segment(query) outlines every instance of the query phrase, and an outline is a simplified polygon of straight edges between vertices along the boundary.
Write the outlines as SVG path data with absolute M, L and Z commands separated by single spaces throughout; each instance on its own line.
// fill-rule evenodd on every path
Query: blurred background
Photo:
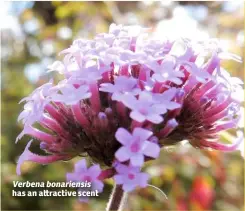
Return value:
M 14 144 L 16 137 L 22 130 L 22 126 L 17 123 L 17 117 L 23 107 L 17 103 L 35 88 L 48 81 L 50 77 L 46 72 L 48 65 L 58 58 L 58 53 L 62 50 L 69 47 L 73 40 L 80 37 L 92 38 L 96 33 L 107 32 L 109 25 L 113 22 L 120 24 L 139 24 L 150 28 L 160 36 L 167 35 L 173 37 L 179 35 L 197 38 L 219 37 L 222 41 L 224 48 L 243 57 L 244 41 L 244 2 L 235 0 L 224 2 L 220 1 L 214 2 L 175 2 L 165 1 L 153 2 L 149 1 L 129 2 L 125 1 L 121 2 L 47 2 L 43 1 L 35 2 L 4 2 L 0 7 L 1 29 L 1 55 L 2 65 L 1 82 L 2 104 L 1 108 L 2 124 L 1 142 L 2 156 L 2 169 L 1 173 L 2 181 L 2 210 L 104 210 L 108 198 L 112 187 L 112 181 L 108 180 L 103 193 L 97 198 L 91 198 L 89 205 L 81 203 L 74 198 L 48 198 L 12 197 L 11 192 L 13 188 L 12 180 L 28 181 L 43 181 L 50 180 L 65 181 L 65 173 L 72 170 L 74 160 L 67 162 L 59 162 L 46 166 L 26 162 L 22 167 L 22 176 L 17 176 L 15 172 L 17 158 L 22 152 L 29 137 L 23 138 L 18 144 Z M 191 210 L 226 210 L 239 211 L 244 210 L 244 164 L 239 152 L 227 153 L 212 151 L 200 151 L 186 145 L 163 151 L 160 158 L 156 161 L 149 163 L 144 169 L 152 175 L 151 184 L 157 186 L 167 194 L 168 201 L 159 192 L 151 187 L 139 189 L 131 193 L 126 205 L 125 211 L 134 210 L 176 210 L 180 211 Z M 243 81 L 243 64 L 232 61 L 224 61 L 223 66 L 235 76 L 240 77 Z M 230 143 L 234 138 L 232 131 L 222 134 L 222 141 Z

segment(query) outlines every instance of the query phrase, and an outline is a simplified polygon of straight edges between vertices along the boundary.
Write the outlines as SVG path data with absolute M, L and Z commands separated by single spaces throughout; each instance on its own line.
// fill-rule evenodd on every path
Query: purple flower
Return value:
M 180 63 L 182 64 L 181 65 L 190 73 L 199 81 L 202 82 L 208 81 L 206 80 L 211 79 L 211 75 L 208 72 L 204 71 L 202 67 L 200 68 L 198 68 L 196 64 L 191 62 L 185 61 Z
M 217 82 L 221 83 L 233 90 L 231 93 L 231 96 L 234 101 L 239 102 L 244 102 L 244 91 L 242 85 L 244 84 L 242 80 L 241 79 L 236 77 L 232 77 L 224 68 L 220 68 L 220 72 L 218 72 L 218 74 L 217 79 L 216 77 Z
M 57 87 L 57 89 L 63 94 L 60 94 L 58 93 L 51 96 L 52 100 L 56 102 L 62 102 L 67 104 L 68 105 L 73 105 L 77 103 L 81 100 L 89 98 L 91 95 L 91 93 L 89 91 L 89 87 L 86 85 L 81 85 L 80 87 L 76 88 L 72 85 L 70 84 L 63 84 Z
M 38 102 L 39 103 L 32 101 L 28 101 L 24 106 L 24 110 L 20 113 L 18 117 L 18 121 L 21 121 L 26 124 L 30 124 L 31 125 L 40 120 L 44 110 L 45 105 L 47 102 L 48 101 Z
M 143 52 L 134 52 L 130 50 L 126 50 L 120 54 L 120 58 L 124 63 L 129 65 L 138 64 L 140 62 L 142 62 L 146 60 L 147 58 L 147 54 Z
M 83 67 L 83 71 L 74 71 L 69 80 L 69 84 L 70 83 L 82 82 L 81 83 L 81 84 L 86 83 L 91 83 L 96 82 L 102 78 L 102 74 L 107 71 L 111 69 L 107 66 L 101 67 L 99 70 L 97 65 L 92 65 L 92 66 L 84 68 Z
M 156 103 L 153 99 L 153 97 L 151 93 L 147 92 L 141 92 L 138 99 L 132 95 L 126 95 L 124 96 L 122 101 L 126 106 L 132 110 L 130 114 L 130 117 L 136 121 L 141 122 L 145 122 L 143 121 L 147 120 L 153 123 L 158 124 L 163 121 L 163 117 L 161 115 L 167 112 L 166 107 L 166 106 L 162 104 Z
M 151 158 L 156 158 L 158 157 L 160 152 L 160 148 L 158 144 L 148 141 L 149 137 L 153 134 L 151 131 L 145 129 L 139 128 L 135 128 L 132 134 L 130 134 L 127 130 L 123 128 L 119 128 L 116 133 L 115 135 L 117 139 L 123 146 L 115 153 L 115 157 L 121 162 L 123 162 L 129 160 L 132 166 L 142 166 L 144 162 L 144 156 L 153 157 Z
M 52 81 L 49 82 L 41 86 L 37 89 L 29 96 L 25 98 L 23 98 L 20 102 L 26 101 L 26 103 L 24 106 L 24 110 L 20 113 L 18 117 L 18 121 L 22 121 L 25 124 L 31 125 L 40 120 L 43 114 L 45 107 L 51 100 L 48 96 L 54 92 L 50 91 L 52 90 Z
M 67 174 L 67 178 L 76 181 L 88 180 L 94 183 L 94 187 L 102 191 L 103 185 L 101 178 L 111 178 L 115 170 L 119 173 L 114 177 L 117 184 L 122 184 L 124 190 L 131 191 L 137 186 L 145 187 L 149 176 L 139 171 L 146 160 L 158 158 L 161 148 L 187 140 L 195 147 L 202 149 L 209 148 L 224 151 L 233 151 L 242 148 L 243 138 L 239 135 L 235 143 L 230 145 L 224 145 L 219 142 L 220 132 L 241 126 L 242 109 L 241 104 L 244 91 L 242 87 L 243 82 L 239 79 L 231 76 L 226 70 L 221 67 L 221 59 L 225 58 L 238 60 L 235 56 L 223 51 L 217 39 L 198 42 L 185 39 L 180 40 L 158 39 L 148 37 L 145 29 L 138 26 L 127 26 L 112 24 L 108 33 L 98 34 L 93 40 L 81 39 L 75 40 L 69 48 L 62 51 L 63 60 L 55 62 L 48 67 L 49 71 L 56 71 L 64 78 L 56 84 L 51 81 L 38 88 L 22 100 L 26 102 L 23 110 L 17 119 L 23 123 L 23 131 L 18 135 L 17 140 L 26 135 L 40 142 L 40 148 L 48 155 L 42 156 L 32 153 L 29 149 L 31 142 L 28 143 L 23 153 L 18 160 L 17 171 L 20 175 L 20 166 L 25 160 L 45 164 L 60 160 L 67 160 L 77 156 L 86 155 L 93 161 L 107 167 L 108 171 L 101 177 L 99 164 L 87 168 L 85 160 L 79 161 L 75 166 L 75 172 Z M 128 166 L 119 163 L 115 168 L 112 163 L 117 162 L 127 162 Z
M 115 39 L 115 36 L 113 34 L 101 33 L 95 36 L 95 40 L 98 40 L 106 43 L 107 45 L 112 46 L 113 43 Z
M 138 167 L 127 166 L 122 164 L 117 164 L 115 168 L 118 174 L 117 173 L 114 177 L 114 179 L 117 185 L 118 184 L 122 185 L 124 191 L 129 192 L 133 190 L 138 186 L 143 187 L 143 188 L 147 186 L 147 182 L 149 179 L 149 175 L 145 173 L 141 173 L 140 170 L 140 168 Z
M 165 57 L 161 62 L 161 64 L 156 63 L 154 66 L 150 67 L 154 72 L 153 76 L 152 76 L 156 81 L 161 82 L 170 81 L 178 85 L 182 84 L 182 80 L 180 78 L 184 77 L 185 76 L 184 73 L 178 70 L 176 64 L 177 66 L 176 61 L 174 57 Z
M 123 95 L 128 94 L 137 95 L 141 91 L 140 88 L 137 87 L 137 80 L 132 77 L 120 76 L 116 78 L 114 84 L 108 83 L 104 83 L 100 85 L 100 89 L 98 90 L 105 92 L 112 93 L 112 97 L 111 95 L 112 100 L 120 101 L 123 99 Z
M 88 189 L 93 190 L 97 190 L 98 192 L 102 192 L 103 190 L 104 184 L 98 178 L 98 177 L 101 173 L 101 169 L 99 165 L 94 165 L 88 168 L 87 167 L 86 160 L 84 159 L 82 159 L 75 164 L 74 171 L 73 173 L 67 173 L 66 175 L 67 181 L 78 182 L 91 182 L 91 188 Z M 81 196 L 79 199 L 81 201 L 87 202 L 88 201 L 88 197 Z M 84 191 L 84 187 L 79 190 Z
M 181 105 L 178 103 L 173 101 L 173 99 L 176 95 L 178 91 L 176 88 L 169 88 L 169 89 L 162 93 L 158 93 L 153 95 L 153 99 L 158 103 L 165 106 L 165 110 L 172 110 L 178 108 L 180 108 Z
M 65 72 L 65 67 L 63 63 L 59 61 L 55 61 L 53 64 L 48 66 L 47 69 L 48 67 L 48 72 L 56 71 L 61 74 L 64 74 Z

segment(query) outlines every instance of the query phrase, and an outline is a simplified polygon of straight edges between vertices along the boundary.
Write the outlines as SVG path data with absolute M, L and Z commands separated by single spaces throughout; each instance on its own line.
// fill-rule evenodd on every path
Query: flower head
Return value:
M 166 147 L 187 140 L 195 147 L 203 149 L 208 148 L 225 151 L 237 150 L 242 145 L 243 137 L 239 135 L 236 143 L 229 145 L 219 143 L 220 132 L 232 128 L 237 128 L 240 124 L 242 81 L 230 75 L 226 70 L 221 67 L 221 59 L 230 58 L 237 60 L 236 56 L 223 51 L 218 40 L 194 41 L 185 39 L 175 40 L 164 39 L 160 40 L 145 36 L 146 29 L 136 26 L 127 26 L 111 24 L 108 33 L 97 34 L 93 40 L 79 39 L 74 41 L 70 47 L 61 52 L 65 59 L 58 61 L 48 67 L 49 71 L 56 71 L 63 76 L 63 80 L 56 84 L 51 81 L 38 88 L 22 101 L 27 101 L 18 118 L 24 125 L 24 129 L 17 138 L 18 141 L 24 134 L 40 142 L 40 148 L 49 155 L 43 156 L 37 155 L 29 151 L 30 141 L 19 159 L 17 169 L 20 174 L 20 165 L 25 161 L 32 161 L 45 164 L 59 160 L 67 160 L 77 156 L 89 156 L 94 162 L 99 163 L 87 169 L 84 159 L 77 164 L 74 172 L 67 175 L 68 179 L 77 180 L 92 180 L 101 191 L 104 184 L 99 179 L 111 177 L 117 172 L 114 178 L 117 184 L 122 184 L 125 191 L 131 191 L 137 186 L 146 187 L 148 177 L 145 173 L 141 173 L 140 169 L 147 160 L 158 158 L 160 151 L 160 147 Z M 110 168 L 102 171 L 98 165 Z M 114 167 L 115 161 L 120 163 Z

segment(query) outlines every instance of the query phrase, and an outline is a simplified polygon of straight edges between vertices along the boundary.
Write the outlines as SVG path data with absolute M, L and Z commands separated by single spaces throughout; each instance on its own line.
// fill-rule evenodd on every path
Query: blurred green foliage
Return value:
M 104 210 L 108 198 L 112 187 L 112 180 L 108 180 L 103 193 L 100 197 L 91 199 L 89 204 L 79 203 L 76 199 L 68 198 L 46 198 L 12 197 L 11 192 L 13 188 L 12 181 L 17 180 L 42 181 L 51 180 L 64 181 L 66 172 L 71 171 L 76 158 L 68 162 L 59 162 L 46 166 L 39 165 L 27 162 L 22 167 L 22 177 L 17 176 L 15 172 L 17 158 L 22 152 L 29 137 L 24 138 L 16 145 L 14 144 L 15 138 L 22 131 L 22 126 L 17 123 L 17 118 L 23 106 L 17 103 L 35 88 L 49 79 L 50 75 L 45 74 L 46 66 L 54 60 L 60 51 L 68 47 L 74 38 L 83 37 L 90 37 L 99 32 L 107 31 L 110 23 L 114 22 L 124 24 L 139 24 L 151 27 L 155 29 L 161 21 L 173 18 L 178 8 L 190 11 L 199 26 L 213 37 L 218 37 L 227 40 L 223 45 L 228 45 L 230 51 L 243 56 L 244 39 L 243 32 L 243 23 L 244 19 L 243 8 L 230 5 L 224 2 L 155 2 L 151 3 L 143 2 L 40 2 L 14 2 L 8 3 L 9 13 L 11 17 L 15 18 L 15 22 L 10 22 L 9 27 L 3 28 L 1 32 L 2 46 L 2 105 L 1 109 L 2 121 L 1 145 L 2 149 L 2 210 Z M 220 152 L 201 151 L 188 147 L 179 146 L 174 149 L 162 150 L 161 157 L 156 161 L 150 161 L 144 169 L 152 175 L 151 183 L 165 192 L 168 197 L 167 201 L 159 191 L 151 187 L 134 191 L 129 194 L 125 210 L 227 210 L 238 211 L 243 209 L 244 197 L 244 170 L 243 161 L 238 152 L 225 154 Z M 223 64 L 233 75 L 243 78 L 243 64 L 227 61 Z M 229 140 L 232 135 L 226 134 Z M 38 150 L 36 145 L 33 150 Z M 199 14 L 204 11 L 202 16 Z

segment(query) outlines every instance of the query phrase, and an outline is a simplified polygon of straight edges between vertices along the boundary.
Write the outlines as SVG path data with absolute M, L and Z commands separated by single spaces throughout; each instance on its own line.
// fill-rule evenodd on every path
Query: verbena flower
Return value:
M 137 81 L 135 78 L 131 77 L 124 76 L 120 76 L 116 78 L 115 79 L 114 84 L 108 83 L 104 83 L 100 85 L 100 91 L 105 92 L 112 93 L 111 99 L 119 102 L 123 100 L 123 96 L 126 94 L 134 95 L 138 95 L 141 91 L 141 90 L 137 85 Z M 128 68 L 128 65 L 127 67 L 124 68 Z M 127 72 L 129 71 L 127 70 L 126 70 Z
M 78 182 L 84 181 L 85 182 L 90 182 L 91 184 L 91 186 L 89 187 L 85 187 L 86 190 L 97 190 L 98 192 L 102 192 L 104 185 L 98 178 L 101 173 L 101 169 L 99 165 L 94 165 L 89 168 L 87 168 L 86 160 L 84 159 L 81 160 L 75 164 L 74 172 L 72 173 L 67 173 L 66 177 L 67 179 L 67 181 Z M 88 197 L 81 196 L 80 198 L 79 196 L 80 201 L 84 201 L 84 202 L 88 201 Z M 80 187 L 81 191 L 84 191 L 84 187 Z
M 129 160 L 130 160 L 130 164 L 133 166 L 137 166 L 141 167 L 143 165 L 144 161 L 144 155 L 149 157 L 156 158 L 159 156 L 160 151 L 160 147 L 155 143 L 148 141 L 148 138 L 152 136 L 152 132 L 151 131 L 140 128 L 134 128 L 132 135 L 126 130 L 122 128 L 119 128 L 116 133 L 115 136 L 117 139 L 123 146 L 119 148 L 115 154 L 116 159 L 122 162 Z
M 125 191 L 131 191 L 137 187 L 138 186 L 142 187 L 146 187 L 147 186 L 147 182 L 149 178 L 149 175 L 145 173 L 140 172 L 140 168 L 138 167 L 129 166 L 125 165 L 119 163 L 115 166 L 117 173 L 114 177 L 116 184 L 122 184 L 124 192 Z
M 63 61 L 57 61 L 48 67 L 49 71 L 56 71 L 65 78 L 56 85 L 51 81 L 38 88 L 28 97 L 23 99 L 26 103 L 18 119 L 24 124 L 24 129 L 17 138 L 18 141 L 24 134 L 40 142 L 40 148 L 46 152 L 47 156 L 41 156 L 28 151 L 32 142 L 28 143 L 18 162 L 17 173 L 20 174 L 20 166 L 25 160 L 45 164 L 59 160 L 68 160 L 78 156 L 88 156 L 98 164 L 87 169 L 84 159 L 76 164 L 74 173 L 67 173 L 67 179 L 78 180 L 90 180 L 95 182 L 102 192 L 103 185 L 100 181 L 113 176 L 117 184 L 122 184 L 124 191 L 130 191 L 138 186 L 145 187 L 149 178 L 145 173 L 141 173 L 140 169 L 147 160 L 154 159 L 159 156 L 160 149 L 187 139 L 195 147 L 203 149 L 208 148 L 225 151 L 231 151 L 241 148 L 243 140 L 241 136 L 232 145 L 225 145 L 219 142 L 220 132 L 233 128 L 237 128 L 239 122 L 243 92 L 241 79 L 233 77 L 224 69 L 220 66 L 222 58 L 237 59 L 234 55 L 223 51 L 217 39 L 196 42 L 186 39 L 171 41 L 167 39 L 159 40 L 147 37 L 145 29 L 138 26 L 125 26 L 112 24 L 108 33 L 99 34 L 92 40 L 81 39 L 75 40 L 69 48 L 61 52 L 64 57 Z M 102 165 L 102 171 L 98 165 Z

